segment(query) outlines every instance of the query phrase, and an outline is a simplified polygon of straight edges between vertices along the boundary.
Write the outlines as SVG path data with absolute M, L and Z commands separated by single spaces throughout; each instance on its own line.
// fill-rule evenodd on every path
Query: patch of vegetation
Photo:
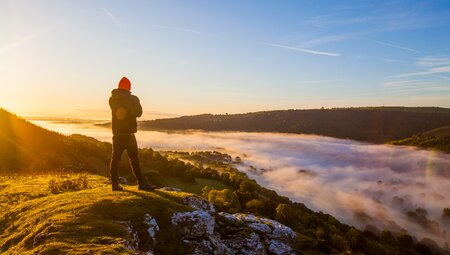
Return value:
M 226 185 L 219 181 L 210 179 L 202 178 L 195 178 L 195 183 L 188 183 L 183 181 L 178 178 L 170 177 L 172 178 L 166 178 L 166 186 L 182 189 L 184 192 L 193 193 L 201 196 L 203 188 L 208 187 L 213 187 L 216 189 L 229 189 L 234 190 L 234 188 L 228 185 Z
M 89 182 L 88 176 L 85 174 L 80 174 L 76 176 L 67 176 L 69 175 L 61 176 L 59 175 L 54 178 L 50 180 L 48 186 L 51 192 L 51 193 L 55 194 L 63 192 L 72 191 L 77 191 L 88 188 Z
M 450 153 L 450 126 L 445 126 L 447 127 L 442 127 L 425 132 L 414 135 L 412 137 L 400 140 L 390 142 L 390 144 L 397 145 L 401 145 L 416 146 L 421 148 L 437 150 L 442 151 L 446 153 Z

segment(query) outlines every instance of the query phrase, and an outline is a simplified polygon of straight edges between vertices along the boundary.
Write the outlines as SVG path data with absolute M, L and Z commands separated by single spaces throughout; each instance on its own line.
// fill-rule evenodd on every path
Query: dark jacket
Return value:
M 131 95 L 130 91 L 119 89 L 115 89 L 111 91 L 111 96 L 109 100 L 109 104 L 112 111 L 112 128 L 113 134 L 132 134 L 137 132 L 137 122 L 136 118 L 142 116 L 142 108 L 139 100 L 137 96 Z

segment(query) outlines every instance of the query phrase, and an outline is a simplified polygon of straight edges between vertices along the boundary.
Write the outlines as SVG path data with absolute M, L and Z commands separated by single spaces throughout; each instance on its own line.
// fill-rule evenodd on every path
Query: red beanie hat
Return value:
M 131 90 L 131 83 L 129 79 L 125 77 L 123 77 L 120 81 L 118 85 L 118 88 L 121 89 L 129 91 Z

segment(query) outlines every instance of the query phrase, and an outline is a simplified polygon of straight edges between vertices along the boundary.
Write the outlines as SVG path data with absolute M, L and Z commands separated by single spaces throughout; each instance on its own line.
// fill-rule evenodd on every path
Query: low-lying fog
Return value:
M 382 145 L 373 145 L 352 141 L 318 136 L 268 133 L 222 132 L 198 132 L 168 133 L 149 131 L 140 131 L 137 135 L 140 146 L 164 150 L 220 150 L 242 158 L 245 163 L 238 167 L 263 185 L 304 204 L 312 209 L 329 213 L 346 223 L 362 228 L 372 225 L 380 229 L 400 230 L 402 228 L 420 238 L 429 237 L 442 244 L 449 241 L 450 218 L 443 219 L 443 209 L 450 206 L 450 155 L 405 147 Z M 40 121 L 40 125 L 68 134 L 77 133 L 93 136 L 101 140 L 110 141 L 111 135 L 108 129 L 94 128 L 85 124 L 68 124 Z

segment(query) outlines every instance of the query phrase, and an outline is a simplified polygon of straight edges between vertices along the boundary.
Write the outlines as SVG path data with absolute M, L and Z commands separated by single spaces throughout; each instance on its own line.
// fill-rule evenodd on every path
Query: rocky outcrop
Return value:
M 286 255 L 297 254 L 292 247 L 297 234 L 290 228 L 276 221 L 270 219 L 242 213 L 231 214 L 223 212 L 217 212 L 215 207 L 207 201 L 196 196 L 187 196 L 182 198 L 182 203 L 192 207 L 193 211 L 185 212 L 174 212 L 170 220 L 174 229 L 178 232 L 176 236 L 181 236 L 181 244 L 186 254 L 199 255 L 213 254 L 218 255 L 232 255 L 236 254 L 251 255 Z M 132 223 L 128 221 L 117 222 L 125 227 L 127 234 L 123 242 L 124 247 L 138 254 L 145 254 L 149 255 L 153 254 L 152 249 L 144 252 L 139 250 L 140 242 L 138 232 L 133 227 Z M 146 230 L 152 242 L 149 246 L 154 248 L 157 243 L 156 234 L 160 229 L 155 218 L 149 214 L 145 214 L 143 223 L 148 227 Z
M 145 252 L 139 251 L 140 240 L 138 232 L 133 226 L 133 224 L 129 221 L 116 221 L 116 223 L 124 226 L 126 231 L 126 235 L 123 241 L 123 244 L 126 249 L 133 251 L 137 254 L 153 255 L 153 251 L 151 249 Z M 159 231 L 159 227 L 155 219 L 149 214 L 145 214 L 143 223 L 148 226 L 147 231 L 149 236 L 153 241 L 151 248 L 156 244 L 156 240 L 155 235 Z
M 231 214 L 223 212 L 216 213 L 214 206 L 205 200 L 197 197 L 187 197 L 183 199 L 184 203 L 191 206 L 196 211 L 174 213 L 171 219 L 171 223 L 182 237 L 182 243 L 186 251 L 190 254 L 245 254 L 249 255 L 254 254 L 262 255 L 269 254 L 277 254 L 281 255 L 292 254 L 298 254 L 291 248 L 297 234 L 291 229 L 276 221 L 249 214 Z
M 171 220 L 172 225 L 176 228 L 179 233 L 186 239 L 193 239 L 202 237 L 212 235 L 214 231 L 215 221 L 213 216 L 209 213 L 203 210 L 198 210 L 191 212 L 184 212 L 174 213 Z
M 199 210 L 203 210 L 207 212 L 212 214 L 216 212 L 216 210 L 213 204 L 209 203 L 207 200 L 194 196 L 187 196 L 183 198 L 182 202 L 187 205 L 188 205 L 193 208 Z

